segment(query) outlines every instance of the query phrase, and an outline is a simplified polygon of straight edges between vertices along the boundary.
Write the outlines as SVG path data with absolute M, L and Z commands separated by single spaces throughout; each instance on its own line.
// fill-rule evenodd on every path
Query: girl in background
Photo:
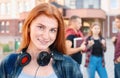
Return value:
M 97 22 L 93 22 L 90 28 L 90 32 L 88 38 L 86 40 L 87 51 L 86 54 L 86 60 L 85 67 L 87 67 L 88 74 L 88 78 L 95 78 L 95 73 L 97 70 L 97 72 L 100 77 L 101 78 L 108 78 L 107 73 L 105 68 L 104 53 L 106 50 L 106 42 L 104 38 L 102 36 L 101 29 L 101 25 Z

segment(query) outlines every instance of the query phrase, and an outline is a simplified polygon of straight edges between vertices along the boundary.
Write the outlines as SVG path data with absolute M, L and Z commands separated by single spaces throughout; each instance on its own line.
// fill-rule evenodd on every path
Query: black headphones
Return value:
M 43 52 L 40 52 L 37 58 L 37 62 L 40 66 L 44 66 L 48 65 L 52 56 L 52 54 L 45 51 L 41 51 Z M 19 64 L 19 65 L 24 66 L 30 63 L 31 59 L 31 55 L 30 54 L 26 52 L 27 48 L 25 48 L 21 51 L 23 52 L 19 54 L 21 55 L 19 55 L 17 61 Z

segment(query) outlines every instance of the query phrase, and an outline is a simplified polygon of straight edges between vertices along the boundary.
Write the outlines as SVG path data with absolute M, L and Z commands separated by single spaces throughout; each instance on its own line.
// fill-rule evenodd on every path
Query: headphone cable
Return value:
M 34 78 L 36 78 L 37 74 L 38 71 L 40 66 L 38 66 L 35 72 L 35 74 Z

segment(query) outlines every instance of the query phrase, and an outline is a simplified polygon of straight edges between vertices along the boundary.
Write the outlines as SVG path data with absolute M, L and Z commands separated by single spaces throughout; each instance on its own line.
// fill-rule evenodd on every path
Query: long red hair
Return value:
M 57 36 L 55 42 L 49 47 L 51 47 L 58 50 L 60 52 L 65 53 L 66 50 L 65 45 L 65 28 L 62 15 L 58 9 L 54 6 L 48 3 L 44 3 L 42 4 L 41 4 L 32 9 L 28 16 L 23 25 L 22 32 L 22 39 L 20 47 L 18 50 L 19 51 L 20 51 L 24 48 L 27 48 L 29 44 L 31 39 L 30 36 L 30 26 L 32 21 L 37 17 L 42 14 L 44 14 L 49 17 L 54 18 L 58 21 L 58 31 Z

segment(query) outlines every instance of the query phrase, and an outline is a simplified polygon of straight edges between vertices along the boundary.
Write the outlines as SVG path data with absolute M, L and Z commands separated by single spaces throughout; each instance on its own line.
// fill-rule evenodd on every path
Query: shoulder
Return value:
M 91 36 L 88 36 L 86 39 L 86 41 L 91 40 Z
M 14 61 L 17 57 L 19 55 L 16 53 L 12 53 L 8 55 L 3 59 L 3 61 L 10 62 Z
M 81 77 L 82 76 L 80 70 L 79 70 L 79 64 L 72 59 L 70 56 L 65 55 L 61 53 L 59 51 L 55 51 L 53 52 L 53 59 L 54 59 L 54 61 L 56 61 L 56 62 L 54 62 L 54 65 L 56 65 L 56 67 L 59 67 L 57 68 L 59 70 L 59 72 L 63 73 L 63 74 L 69 75 L 67 76 L 68 77 L 70 74 L 71 78 L 83 78 Z M 59 68 L 62 67 L 62 70 Z M 76 72 L 76 73 L 73 73 L 73 72 Z M 64 71 L 63 71 L 64 70 Z M 61 71 L 62 71 L 62 72 Z
M 68 69 L 72 71 L 77 68 L 79 68 L 79 64 L 69 56 L 64 54 L 60 55 L 57 55 L 57 62 L 58 60 L 57 64 L 58 62 L 66 71 Z
M 76 63 L 70 56 L 63 54 L 62 53 L 58 51 L 54 51 L 53 54 L 54 61 L 55 60 L 62 61 L 62 63 L 67 64 L 71 64 Z
M 71 28 L 69 28 L 65 30 L 67 31 L 65 32 L 71 32 L 71 33 L 75 31 Z
M 106 39 L 102 36 L 100 36 L 100 40 L 104 39 L 104 40 Z
M 0 65 L 0 69 L 1 71 L 5 71 L 9 73 L 13 68 L 17 59 L 18 54 L 16 53 L 12 53 L 8 55 L 1 61 Z
M 17 59 L 18 54 L 16 53 L 12 53 L 8 55 L 0 62 L 3 64 L 5 64 L 5 66 L 13 65 L 13 64 Z
M 65 55 L 63 55 L 64 59 L 62 63 L 63 68 L 66 72 L 67 70 L 67 74 L 71 75 L 71 78 L 83 78 L 81 73 L 79 64 L 69 56 Z M 74 72 L 76 73 L 73 73 Z
M 63 55 L 64 60 L 62 61 L 64 62 L 62 62 L 64 66 L 66 66 L 70 67 L 70 68 L 75 66 L 80 64 L 78 64 L 78 63 L 69 56 L 65 55 Z
M 67 28 L 69 29 L 66 29 L 66 37 L 68 37 L 70 35 L 75 35 L 75 31 L 71 28 Z
M 64 54 L 63 54 L 64 61 L 70 63 L 75 61 L 69 56 Z

